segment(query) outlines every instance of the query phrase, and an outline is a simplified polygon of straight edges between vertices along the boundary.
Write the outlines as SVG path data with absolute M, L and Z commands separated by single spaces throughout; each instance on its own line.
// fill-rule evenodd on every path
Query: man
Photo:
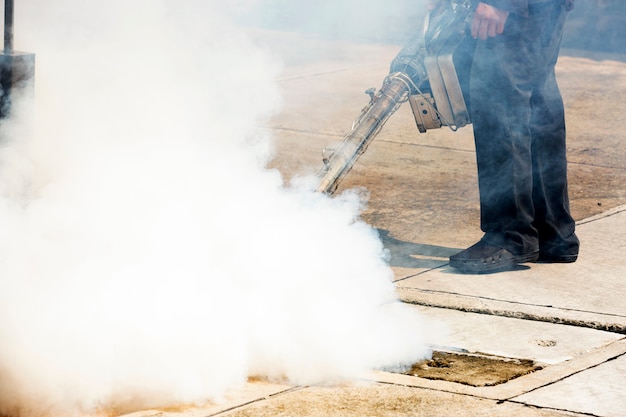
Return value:
M 470 106 L 476 149 L 480 197 L 482 239 L 470 248 L 450 257 L 450 266 L 466 273 L 486 273 L 509 269 L 524 262 L 575 262 L 578 255 L 579 241 L 575 233 L 575 223 L 570 213 L 567 186 L 567 172 L 564 111 L 562 99 L 555 77 L 555 69 L 566 16 L 573 6 L 573 0 L 485 0 L 478 3 L 473 16 L 471 34 L 477 39 L 470 79 Z

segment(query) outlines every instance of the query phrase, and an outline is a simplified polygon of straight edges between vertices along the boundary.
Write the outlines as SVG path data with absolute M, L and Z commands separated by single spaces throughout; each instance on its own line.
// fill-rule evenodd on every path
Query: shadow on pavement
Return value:
M 441 267 L 443 263 L 447 263 L 450 256 L 458 252 L 463 249 L 439 246 L 405 241 L 399 240 L 391 236 L 389 230 L 381 229 L 377 229 L 384 246 L 389 252 L 390 256 L 389 263 L 391 267 L 414 268 L 434 268 Z

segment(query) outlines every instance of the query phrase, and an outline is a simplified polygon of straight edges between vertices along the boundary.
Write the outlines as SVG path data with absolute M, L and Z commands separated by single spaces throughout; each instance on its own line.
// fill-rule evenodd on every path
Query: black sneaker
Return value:
M 515 255 L 503 248 L 492 245 L 482 240 L 465 250 L 457 254 L 450 257 L 449 265 L 463 273 L 472 273 L 477 274 L 495 272 L 511 269 L 518 264 L 537 260 L 539 255 L 538 251 L 525 254 Z
M 565 239 L 560 240 L 558 243 L 548 242 L 540 242 L 539 256 L 536 262 L 545 263 L 571 263 L 576 261 L 578 256 L 580 243 L 576 235 L 574 234 Z
M 578 254 L 557 253 L 553 253 L 541 251 L 540 250 L 538 258 L 535 262 L 542 263 L 572 263 L 577 260 Z

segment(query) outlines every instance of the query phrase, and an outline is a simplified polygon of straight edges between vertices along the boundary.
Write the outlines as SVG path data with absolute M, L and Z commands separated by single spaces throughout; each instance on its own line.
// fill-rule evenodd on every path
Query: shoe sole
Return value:
M 490 261 L 486 259 L 478 260 L 458 260 L 451 258 L 449 262 L 450 266 L 464 273 L 471 273 L 475 274 L 499 272 L 501 271 L 510 269 L 519 264 L 537 261 L 539 257 L 539 252 L 533 252 L 533 253 L 511 257 L 511 258 L 494 260 Z

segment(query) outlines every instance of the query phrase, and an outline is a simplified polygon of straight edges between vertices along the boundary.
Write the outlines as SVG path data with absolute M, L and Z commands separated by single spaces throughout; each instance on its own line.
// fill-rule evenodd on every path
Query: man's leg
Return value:
M 553 262 L 574 262 L 578 257 L 579 241 L 574 232 L 575 223 L 570 213 L 568 193 L 566 147 L 566 132 L 563 102 L 557 83 L 554 69 L 557 59 L 561 37 L 566 15 L 562 10 L 553 10 L 555 23 L 551 37 L 546 36 L 543 50 L 551 69 L 535 89 L 531 98 L 532 112 L 531 124 L 533 167 L 533 202 L 535 209 L 535 219 L 533 223 L 539 234 L 540 261 Z
M 513 41 L 506 41 L 510 36 L 505 36 L 478 43 L 473 65 L 470 94 L 479 183 L 481 216 L 481 229 L 485 232 L 484 241 L 505 249 L 514 254 L 528 254 L 538 250 L 537 232 L 532 225 L 534 214 L 532 198 L 532 173 L 531 136 L 529 126 L 531 115 L 530 99 L 532 93 L 528 86 L 528 73 L 515 64 L 519 61 L 511 48 Z M 517 45 L 517 51 L 525 45 Z
M 481 242 L 450 258 L 450 265 L 465 272 L 485 272 L 536 259 L 539 248 L 539 233 L 535 226 L 535 212 L 533 186 L 533 131 L 531 127 L 533 97 L 538 85 L 544 85 L 547 75 L 554 71 L 555 55 L 545 49 L 558 45 L 551 45 L 557 23 L 555 19 L 566 11 L 557 2 L 549 2 L 533 7 L 529 17 L 510 15 L 503 34 L 477 43 L 472 69 L 470 97 L 477 158 L 481 211 L 481 227 L 485 234 Z

